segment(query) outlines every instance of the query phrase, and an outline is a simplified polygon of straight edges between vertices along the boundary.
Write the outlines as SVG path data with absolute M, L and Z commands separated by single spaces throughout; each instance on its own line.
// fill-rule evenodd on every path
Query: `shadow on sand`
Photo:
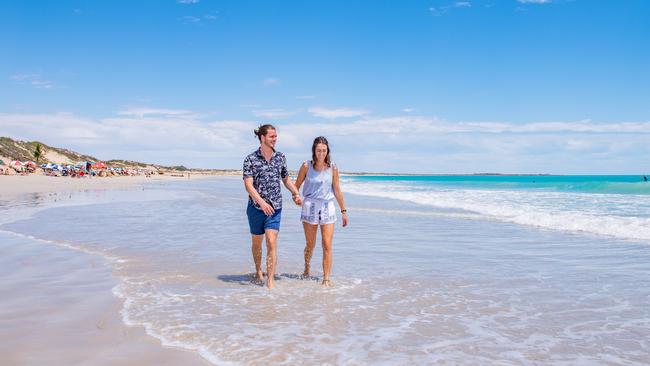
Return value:
M 257 280 L 254 273 L 250 273 L 246 274 L 222 275 L 217 276 L 218 280 L 228 283 L 234 283 L 242 285 L 251 285 L 264 286 L 265 282 Z M 292 273 L 281 273 L 274 276 L 275 281 L 279 281 L 285 279 L 300 280 L 319 281 L 319 278 L 314 276 L 305 277 L 300 274 Z M 264 277 L 266 277 L 266 273 L 264 273 Z
M 260 286 L 264 285 L 264 282 L 255 279 L 254 274 L 251 273 L 247 274 L 223 275 L 216 276 L 218 280 L 229 283 L 236 283 L 242 285 L 255 285 Z

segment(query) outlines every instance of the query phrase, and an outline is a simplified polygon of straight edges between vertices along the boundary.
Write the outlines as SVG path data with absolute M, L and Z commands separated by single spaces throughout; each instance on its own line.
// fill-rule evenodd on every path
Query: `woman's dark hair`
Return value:
M 325 163 L 329 168 L 331 164 L 330 155 L 330 148 L 328 142 L 328 141 L 324 136 L 320 136 L 315 138 L 312 146 L 312 163 L 315 168 L 316 158 L 316 148 L 318 144 L 322 144 L 326 145 L 327 149 L 327 153 L 325 159 Z
M 261 125 L 256 129 L 254 131 L 255 136 L 261 141 L 261 136 L 266 136 L 268 132 L 268 130 L 276 130 L 276 129 L 273 125 L 269 124 L 263 124 L 265 125 Z

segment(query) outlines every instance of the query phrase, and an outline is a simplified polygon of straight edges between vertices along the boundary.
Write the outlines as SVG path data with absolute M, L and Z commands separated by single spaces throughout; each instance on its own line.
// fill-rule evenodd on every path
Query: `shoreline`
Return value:
M 125 302 L 112 292 L 120 282 L 112 273 L 112 268 L 104 257 L 67 248 L 55 243 L 39 243 L 45 239 L 35 239 L 0 228 L 2 262 L 0 287 L 8 298 L 0 306 L 0 311 L 5 319 L 0 336 L 7 341 L 0 345 L 1 364 L 40 365 L 44 363 L 98 365 L 189 365 L 204 366 L 212 364 L 198 353 L 186 349 L 162 345 L 160 340 L 148 334 L 143 326 L 129 326 L 123 321 L 121 312 Z M 7 202 L 18 201 L 27 195 L 84 191 L 124 189 L 142 185 L 188 181 L 212 177 L 216 175 L 193 175 L 190 179 L 170 176 L 139 176 L 78 178 L 54 177 L 34 174 L 23 176 L 0 176 L 0 200 Z M 12 209 L 4 211 L 11 215 Z
M 79 191 L 93 189 L 120 189 L 153 183 L 176 182 L 189 181 L 214 177 L 223 175 L 209 175 L 199 174 L 191 175 L 189 179 L 185 176 L 159 175 L 147 177 L 143 175 L 131 176 L 101 177 L 87 177 L 81 178 L 57 177 L 35 174 L 28 175 L 0 175 L 0 200 L 12 200 L 26 194 Z
M 0 346 L 0 363 L 37 365 L 36 358 L 55 364 L 109 365 L 238 363 L 329 364 L 427 364 L 443 362 L 469 365 L 481 360 L 519 364 L 541 362 L 588 363 L 604 357 L 630 363 L 643 363 L 648 346 L 637 341 L 647 335 L 645 285 L 633 281 L 648 271 L 648 252 L 646 243 L 565 232 L 558 225 L 543 229 L 520 223 L 498 221 L 441 210 L 404 199 L 372 196 L 372 190 L 346 191 L 346 201 L 353 213 L 353 226 L 336 232 L 334 288 L 325 290 L 317 281 L 302 281 L 299 276 L 303 264 L 304 238 L 297 207 L 288 206 L 283 224 L 280 277 L 277 294 L 248 282 L 251 265 L 243 207 L 245 203 L 239 177 L 217 177 L 188 184 L 161 184 L 163 189 L 125 190 L 128 196 L 155 195 L 145 204 L 124 205 L 109 194 L 99 198 L 118 202 L 101 208 L 102 216 L 90 205 L 52 211 L 19 224 L 5 225 L 1 229 L 38 236 L 54 244 L 40 243 L 25 236 L 0 233 L 0 289 L 9 295 L 0 307 L 0 336 L 9 341 Z M 154 198 L 166 190 L 194 191 L 197 195 L 174 203 Z M 59 228 L 87 220 L 73 232 L 61 233 Z M 86 254 L 105 250 L 106 261 Z M 320 275 L 317 250 L 313 268 L 317 279 Z M 59 247 L 69 244 L 87 252 L 80 253 Z M 486 193 L 484 203 L 501 197 Z M 99 240 L 86 239 L 93 233 L 103 235 Z M 562 337 L 580 328 L 576 337 Z M 91 190 L 79 196 L 95 196 Z M 110 287 L 119 299 L 111 298 Z

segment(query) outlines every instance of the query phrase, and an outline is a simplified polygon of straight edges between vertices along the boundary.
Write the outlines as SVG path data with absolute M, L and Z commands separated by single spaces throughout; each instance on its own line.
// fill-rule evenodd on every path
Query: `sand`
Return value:
M 179 181 L 188 180 L 187 176 L 181 177 L 169 175 L 156 175 L 148 177 L 143 175 L 133 176 L 93 177 L 76 178 L 64 177 L 55 177 L 36 174 L 28 175 L 0 175 L 0 199 L 12 199 L 19 195 L 34 193 L 42 193 L 72 191 L 92 189 L 115 189 L 132 187 L 132 186 L 165 181 Z M 190 179 L 200 179 L 208 175 L 191 175 Z
M 195 352 L 162 346 L 158 340 L 147 335 L 142 327 L 128 327 L 122 321 L 120 313 L 122 302 L 112 294 L 112 288 L 118 283 L 111 275 L 111 270 L 103 258 L 50 244 L 37 242 L 26 238 L 0 231 L 0 365 L 210 365 Z M 93 189 L 114 189 L 166 180 L 187 181 L 187 177 L 183 178 L 166 176 L 145 177 L 75 178 L 30 175 L 26 176 L 0 176 L 0 200 L 9 201 L 24 194 Z

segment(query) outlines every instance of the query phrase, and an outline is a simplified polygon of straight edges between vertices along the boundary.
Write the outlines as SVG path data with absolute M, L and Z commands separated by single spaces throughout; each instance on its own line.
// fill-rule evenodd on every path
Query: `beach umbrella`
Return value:
M 107 167 L 107 165 L 105 163 L 101 162 L 95 162 L 91 167 L 91 168 L 96 169 L 106 169 Z
M 15 160 L 17 161 L 12 161 L 9 165 L 9 167 L 13 168 L 16 172 L 21 172 L 25 170 L 24 164 L 22 162 Z

